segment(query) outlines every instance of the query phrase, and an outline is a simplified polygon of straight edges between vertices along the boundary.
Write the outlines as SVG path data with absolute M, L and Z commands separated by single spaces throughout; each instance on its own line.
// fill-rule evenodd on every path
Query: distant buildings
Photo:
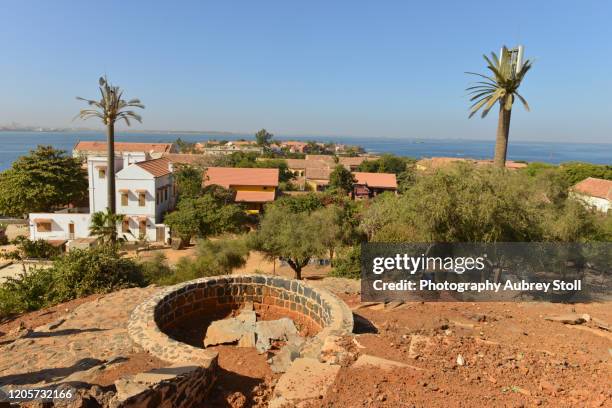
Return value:
M 569 194 L 581 200 L 586 205 L 604 213 L 606 213 L 610 211 L 612 207 L 612 181 L 598 178 L 589 177 L 573 186 Z
M 205 171 L 203 177 L 203 186 L 219 185 L 236 193 L 235 200 L 236 202 L 245 204 L 249 213 L 254 214 L 261 212 L 264 204 L 275 200 L 279 181 L 279 170 L 267 168 L 239 168 L 217 167 L 208 167 Z

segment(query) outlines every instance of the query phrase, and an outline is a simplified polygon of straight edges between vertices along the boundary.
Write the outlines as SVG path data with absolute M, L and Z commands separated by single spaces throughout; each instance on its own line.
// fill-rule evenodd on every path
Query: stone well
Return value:
M 128 326 L 128 332 L 132 340 L 148 352 L 161 359 L 174 364 L 196 364 L 205 368 L 213 381 L 216 364 L 217 353 L 180 342 L 172 338 L 166 333 L 190 317 L 227 314 L 233 310 L 240 309 L 248 302 L 252 302 L 255 310 L 262 313 L 268 311 L 278 315 L 289 317 L 302 326 L 308 326 L 309 332 L 317 334 L 307 340 L 307 346 L 303 348 L 302 354 L 316 358 L 326 338 L 331 335 L 342 336 L 351 333 L 353 328 L 353 314 L 344 302 L 328 291 L 313 287 L 302 281 L 285 279 L 274 276 L 258 275 L 224 275 L 185 282 L 165 289 L 136 307 L 132 313 Z

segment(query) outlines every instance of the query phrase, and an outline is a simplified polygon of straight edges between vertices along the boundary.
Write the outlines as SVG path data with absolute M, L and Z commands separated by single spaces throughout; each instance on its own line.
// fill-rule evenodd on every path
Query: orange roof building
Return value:
M 373 188 L 394 190 L 397 189 L 397 184 L 396 175 L 393 173 L 379 173 L 357 172 L 352 173 L 354 174 L 356 180 L 356 184 L 368 186 Z
M 276 192 L 279 182 L 279 169 L 275 168 L 239 168 L 217 167 L 210 167 L 205 170 L 203 177 L 203 186 L 218 185 L 236 192 L 235 201 L 247 204 L 247 212 L 252 213 L 259 213 L 263 208 L 263 203 L 274 201 L 276 197 Z
M 161 177 L 170 174 L 172 171 L 172 166 L 170 160 L 166 158 L 162 157 L 162 158 L 145 161 L 136 163 L 135 164 L 155 177 Z
M 585 204 L 598 210 L 605 213 L 609 212 L 612 207 L 612 180 L 601 179 L 590 177 L 573 186 L 571 189 L 570 194 L 581 199 Z

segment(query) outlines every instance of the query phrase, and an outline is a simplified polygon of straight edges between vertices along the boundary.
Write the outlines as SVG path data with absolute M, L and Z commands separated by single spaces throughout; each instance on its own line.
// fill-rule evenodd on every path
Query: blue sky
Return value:
M 494 137 L 497 115 L 492 113 L 484 120 L 467 118 L 468 101 L 464 90 L 471 79 L 463 71 L 484 71 L 483 52 L 498 51 L 501 45 L 525 44 L 527 56 L 535 59 L 535 66 L 521 87 L 532 108 L 530 113 L 515 105 L 510 138 L 517 140 L 539 140 L 601 142 L 612 141 L 612 23 L 612 3 L 605 1 L 518 1 L 510 2 L 472 1 L 245 1 L 39 1 L 3 2 L 0 27 L 0 125 L 13 122 L 46 126 L 99 126 L 94 122 L 71 122 L 81 105 L 74 96 L 96 97 L 98 76 L 104 73 L 115 83 L 125 88 L 127 97 L 138 96 L 145 102 L 144 123 L 134 129 L 219 130 L 251 133 L 264 126 L 275 134 L 378 136 L 392 137 L 485 139 Z

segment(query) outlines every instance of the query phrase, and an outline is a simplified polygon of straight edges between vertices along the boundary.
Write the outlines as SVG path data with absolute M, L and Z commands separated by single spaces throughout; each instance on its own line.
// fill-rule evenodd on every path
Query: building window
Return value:
M 167 201 L 168 199 L 168 187 L 165 187 L 164 190 L 164 201 Z
M 128 206 L 128 201 L 129 203 L 128 197 L 128 193 L 126 192 L 122 192 L 121 195 L 121 205 L 124 206 Z
M 51 222 L 40 222 L 36 224 L 37 226 L 37 231 L 40 232 L 51 232 L 52 230 L 51 226 Z
M 139 225 L 139 234 L 142 238 L 143 237 L 146 235 L 147 221 L 145 220 L 140 220 Z
M 146 197 L 144 192 L 140 192 L 139 195 L 139 206 L 144 207 L 145 205 Z
M 102 168 L 99 168 L 98 170 L 98 174 L 100 179 L 104 179 L 106 175 L 106 169 Z
M 130 231 L 129 221 L 128 219 L 124 219 L 122 223 L 122 232 L 125 233 L 129 233 Z

